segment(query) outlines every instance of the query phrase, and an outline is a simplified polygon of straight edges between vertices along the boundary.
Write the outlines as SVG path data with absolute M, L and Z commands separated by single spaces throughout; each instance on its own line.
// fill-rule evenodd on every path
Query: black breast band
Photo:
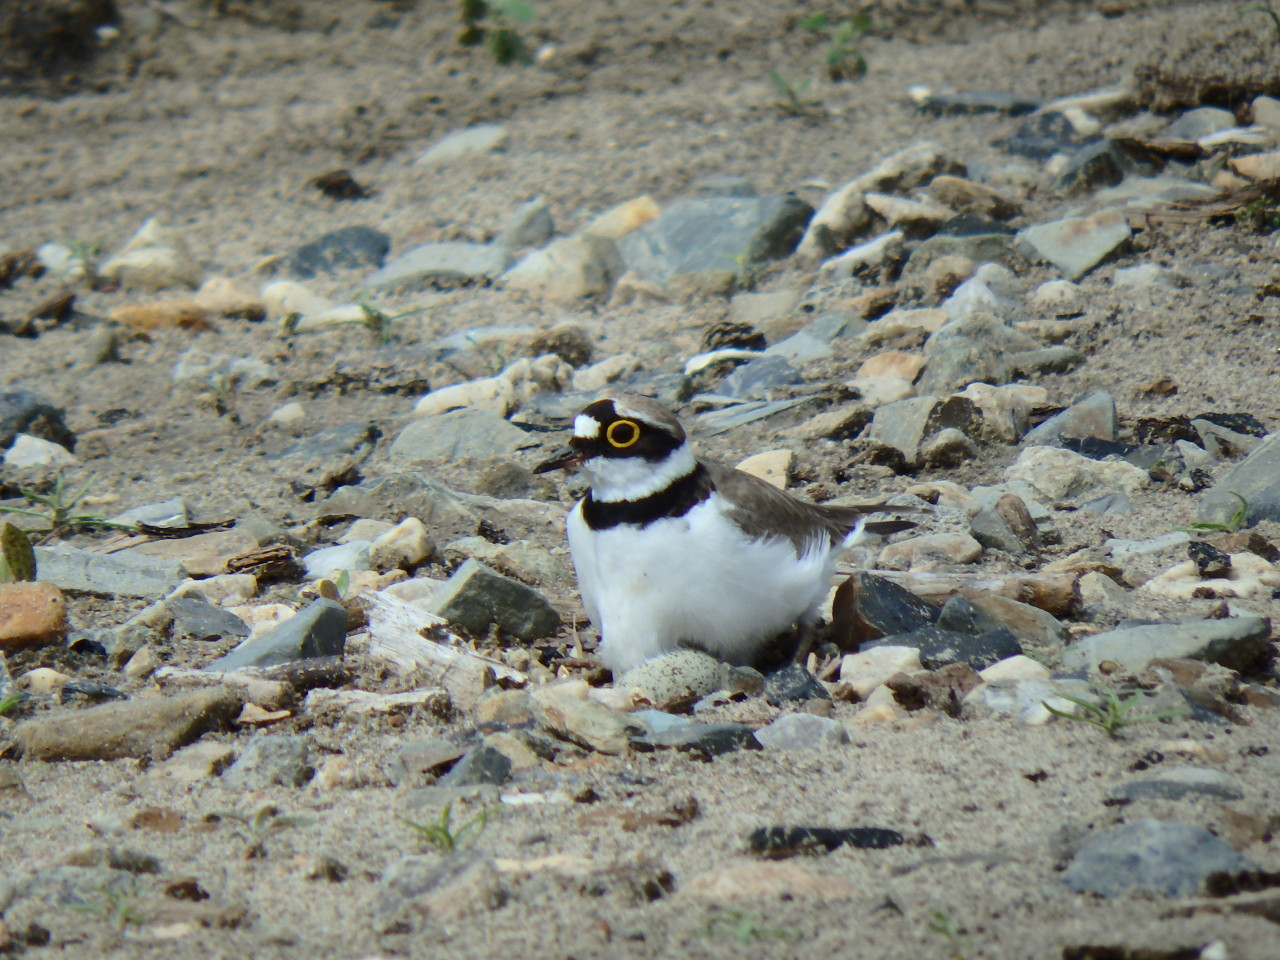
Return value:
M 643 499 L 631 501 L 597 501 L 588 493 L 582 502 L 583 518 L 590 529 L 598 531 L 621 525 L 633 525 L 642 526 L 660 519 L 681 517 L 710 496 L 711 486 L 707 470 L 702 464 L 698 464 L 694 471 L 675 481 L 667 487 Z

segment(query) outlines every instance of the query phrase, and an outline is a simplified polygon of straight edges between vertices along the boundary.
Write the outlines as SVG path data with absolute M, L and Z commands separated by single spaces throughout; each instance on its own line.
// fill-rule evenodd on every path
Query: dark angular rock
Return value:
M 1007 224 L 970 213 L 962 213 L 945 222 L 934 235 L 954 238 L 999 235 L 1012 236 L 1017 231 Z
M 781 668 L 764 674 L 764 694 L 768 703 L 776 707 L 784 703 L 831 698 L 826 688 L 800 663 L 791 663 Z
M 320 273 L 330 273 L 344 269 L 382 266 L 391 244 L 390 238 L 382 232 L 367 226 L 349 226 L 328 233 L 295 249 L 286 262 L 287 269 L 297 278 L 310 279 Z
M 222 657 L 206 665 L 205 670 L 232 670 L 242 667 L 276 665 L 309 658 L 341 656 L 345 651 L 347 616 L 345 608 L 337 602 L 321 598 L 315 601 L 288 620 L 282 622 L 266 633 L 243 642 Z
M 1227 576 L 1231 566 L 1231 559 L 1227 554 L 1203 541 L 1192 541 L 1187 544 L 1189 557 L 1195 562 L 1198 574 L 1204 578 L 1219 578 Z
M 501 575 L 473 559 L 468 559 L 451 577 L 447 584 L 433 600 L 432 607 L 436 614 L 476 635 L 484 635 L 491 626 L 496 626 L 505 634 L 525 641 L 540 639 L 554 632 L 560 626 L 560 615 L 538 591 L 518 581 Z
M 964 91 L 931 93 L 917 101 L 919 108 L 926 113 L 937 115 L 949 115 L 999 113 L 1011 116 L 1018 116 L 1031 113 L 1040 107 L 1040 101 L 1017 94 L 1001 91 L 976 91 Z
M 1047 160 L 1055 154 L 1069 150 L 1079 145 L 1080 138 L 1074 126 L 1064 114 L 1054 111 L 1041 114 L 1035 114 L 1022 121 L 1011 135 L 996 142 L 996 146 L 1014 155 L 1040 161 Z
M 889 635 L 905 633 L 936 622 L 938 609 L 890 580 L 860 570 L 839 586 L 833 606 L 832 639 L 842 651 L 855 652 L 870 641 Z
M 907 841 L 900 832 L 886 828 L 866 827 L 836 828 L 780 825 L 755 829 L 748 837 L 748 847 L 752 852 L 770 859 L 782 859 L 801 854 L 829 853 L 842 846 L 848 846 L 860 849 L 881 849 L 902 845 Z
M 76 438 L 63 422 L 63 411 L 36 393 L 25 389 L 0 392 L 0 450 L 8 450 L 17 434 L 24 433 L 60 444 L 70 450 L 74 450 Z
M 802 376 L 788 360 L 780 356 L 766 355 L 738 367 L 724 378 L 716 389 L 717 393 L 740 399 L 769 399 L 778 387 L 791 386 L 802 382 Z
M 976 635 L 940 629 L 935 626 L 927 626 L 911 632 L 884 637 L 868 646 L 888 645 L 916 647 L 921 651 L 920 657 L 923 668 L 934 670 L 952 663 L 965 663 L 977 670 L 1003 659 L 1023 653 L 1023 649 L 1011 632 L 1002 627 L 987 633 Z
M 1240 506 L 1239 496 L 1247 503 L 1245 518 L 1248 526 L 1263 520 L 1280 520 L 1280 434 L 1276 434 L 1263 441 L 1207 492 L 1202 500 L 1197 519 L 1203 522 L 1226 523 Z
M 485 784 L 501 785 L 509 779 L 512 767 L 511 760 L 495 748 L 487 744 L 482 744 L 471 750 L 458 760 L 452 768 L 438 780 L 437 786 L 458 787 Z

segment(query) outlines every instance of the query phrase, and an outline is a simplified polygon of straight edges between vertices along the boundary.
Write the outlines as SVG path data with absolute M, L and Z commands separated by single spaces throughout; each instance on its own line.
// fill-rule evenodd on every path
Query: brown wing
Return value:
M 752 538 L 785 538 L 792 543 L 798 554 L 805 552 L 814 542 L 825 538 L 832 543 L 840 542 L 862 518 L 875 513 L 900 513 L 921 512 L 921 508 L 879 504 L 853 505 L 834 505 L 816 504 L 799 500 L 761 479 L 724 465 L 703 461 L 714 488 L 734 505 L 728 514 Z

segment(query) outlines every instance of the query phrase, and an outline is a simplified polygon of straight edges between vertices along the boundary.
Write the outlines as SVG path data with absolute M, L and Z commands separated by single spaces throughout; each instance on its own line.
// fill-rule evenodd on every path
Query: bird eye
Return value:
M 607 429 L 606 437 L 611 446 L 617 449 L 625 449 L 635 444 L 640 437 L 641 433 L 640 427 L 633 421 L 624 419 L 613 422 Z

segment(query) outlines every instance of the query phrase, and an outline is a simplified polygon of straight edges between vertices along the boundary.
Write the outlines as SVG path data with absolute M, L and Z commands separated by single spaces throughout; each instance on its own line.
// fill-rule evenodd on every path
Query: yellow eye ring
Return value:
M 634 421 L 623 419 L 611 423 L 606 430 L 606 437 L 611 446 L 617 449 L 625 449 L 631 447 L 639 440 L 641 433 L 640 427 Z M 619 428 L 623 428 L 624 436 L 618 437 Z M 625 434 L 626 429 L 630 431 L 629 435 Z

